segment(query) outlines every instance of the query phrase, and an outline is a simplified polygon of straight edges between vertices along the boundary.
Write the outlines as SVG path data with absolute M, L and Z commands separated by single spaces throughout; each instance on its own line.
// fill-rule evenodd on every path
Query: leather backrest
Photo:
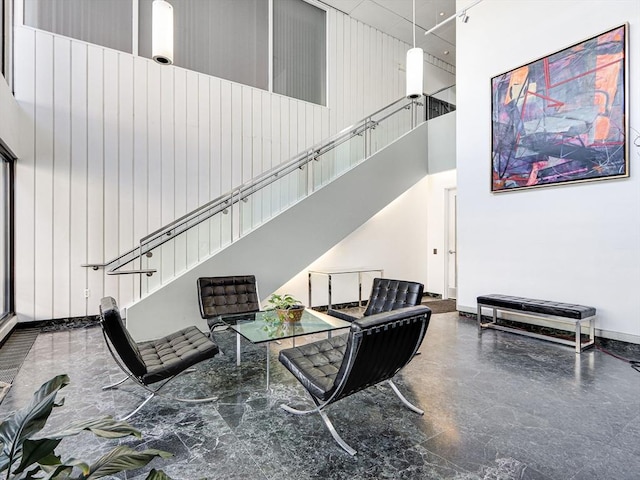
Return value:
M 423 284 L 415 282 L 389 279 L 383 278 L 375 278 L 373 281 L 372 292 L 366 309 L 363 315 L 367 316 L 375 314 L 394 310 L 408 306 L 420 305 L 422 299 L 424 287 Z
M 234 276 L 204 277 L 198 278 L 197 283 L 198 294 L 200 311 L 202 318 L 206 319 L 216 317 L 222 315 L 256 312 L 260 309 L 255 276 L 251 275 L 244 276 Z
M 373 315 L 354 321 L 351 326 L 344 358 L 335 380 L 336 392 L 332 402 L 368 387 L 391 378 L 412 359 L 422 342 L 430 321 L 431 311 L 428 307 L 419 305 Z
M 113 348 L 129 371 L 135 376 L 140 377 L 147 373 L 147 369 L 142 359 L 138 348 L 135 342 L 127 331 L 114 298 L 110 297 L 106 297 L 101 299 L 100 311 L 101 325 Z

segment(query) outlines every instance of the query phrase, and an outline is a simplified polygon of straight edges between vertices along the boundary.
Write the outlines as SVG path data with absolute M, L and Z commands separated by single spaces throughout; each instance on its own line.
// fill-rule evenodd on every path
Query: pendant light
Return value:
M 416 48 L 415 43 L 415 0 L 413 0 L 413 47 L 407 51 L 406 60 L 406 97 L 411 99 L 420 97 L 423 93 L 423 52 L 422 48 Z
M 153 0 L 152 7 L 152 59 L 161 64 L 168 65 L 173 64 L 173 6 L 164 0 Z

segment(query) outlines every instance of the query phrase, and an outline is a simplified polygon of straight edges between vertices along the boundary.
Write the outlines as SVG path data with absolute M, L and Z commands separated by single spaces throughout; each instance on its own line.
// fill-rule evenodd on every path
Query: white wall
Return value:
M 491 106 L 490 78 L 626 22 L 630 25 L 629 68 L 630 125 L 636 130 L 630 138 L 631 142 L 637 137 L 640 100 L 636 84 L 640 79 L 640 51 L 637 47 L 637 34 L 640 28 L 640 2 L 633 0 L 600 1 L 546 0 L 524 0 L 516 2 L 486 0 L 474 7 L 470 21 L 457 29 L 457 117 L 459 309 L 475 313 L 476 296 L 489 293 L 504 293 L 591 305 L 598 310 L 597 327 L 604 336 L 640 343 L 640 316 L 637 299 L 640 288 L 640 176 L 635 168 L 640 149 L 631 145 L 631 178 L 537 189 L 494 195 L 490 194 Z
M 140 279 L 134 276 L 110 276 L 80 267 L 84 263 L 106 261 L 134 246 L 141 237 L 359 119 L 404 95 L 404 58 L 408 45 L 333 10 L 328 11 L 328 107 L 321 107 L 175 67 L 161 67 L 149 60 L 22 26 L 15 28 L 15 95 L 32 127 L 26 130 L 27 146 L 16 167 L 16 309 L 21 321 L 96 314 L 100 296 L 115 295 L 124 306 L 138 297 Z M 162 265 L 179 269 L 185 255 L 175 255 Z M 453 77 L 445 71 L 443 78 Z
M 23 150 L 24 139 L 21 133 L 27 129 L 26 119 L 18 104 L 13 96 L 9 87 L 4 77 L 0 74 L 0 141 L 16 156 L 20 156 Z

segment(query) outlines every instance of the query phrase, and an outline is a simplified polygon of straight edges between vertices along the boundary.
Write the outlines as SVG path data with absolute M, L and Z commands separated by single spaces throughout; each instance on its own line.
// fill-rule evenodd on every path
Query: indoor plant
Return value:
M 9 480 L 45 478 L 55 480 L 87 480 L 100 478 L 124 471 L 140 468 L 157 457 L 167 458 L 172 454 L 160 450 L 150 449 L 139 451 L 123 445 L 117 446 L 92 464 L 75 458 L 63 459 L 53 452 L 63 438 L 88 430 L 98 436 L 106 438 L 118 438 L 130 435 L 141 437 L 141 433 L 125 422 L 118 421 L 108 416 L 91 420 L 71 423 L 61 430 L 42 437 L 33 438 L 43 429 L 54 407 L 62 406 L 65 400 L 55 403 L 55 398 L 58 391 L 69 383 L 69 377 L 65 375 L 58 375 L 42 385 L 34 394 L 28 405 L 12 413 L 0 423 L 0 440 L 2 447 L 0 454 L 0 472 L 6 471 L 5 479 Z M 147 476 L 146 480 L 171 480 L 164 472 L 153 469 Z
M 276 312 L 279 318 L 283 321 L 295 322 L 300 320 L 304 311 L 304 304 L 289 294 L 277 295 L 279 294 L 272 294 L 268 301 L 271 306 Z

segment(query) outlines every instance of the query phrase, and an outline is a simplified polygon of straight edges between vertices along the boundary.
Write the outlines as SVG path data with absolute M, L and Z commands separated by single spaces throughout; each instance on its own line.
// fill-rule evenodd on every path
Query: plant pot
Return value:
M 288 322 L 298 322 L 301 318 L 304 311 L 305 306 L 298 306 L 288 309 L 276 309 L 277 314 L 279 318 L 283 321 Z

